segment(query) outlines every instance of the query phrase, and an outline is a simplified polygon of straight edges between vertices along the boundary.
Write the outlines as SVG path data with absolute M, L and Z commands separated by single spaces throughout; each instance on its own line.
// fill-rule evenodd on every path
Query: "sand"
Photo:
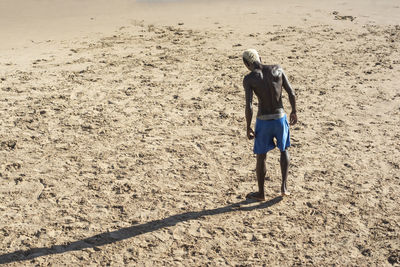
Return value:
M 112 5 L 99 1 L 35 1 L 29 2 L 5 0 L 1 4 L 1 34 L 4 38 L 0 47 L 0 262 L 8 266 L 126 266 L 290 266 L 294 265 L 379 266 L 400 266 L 400 115 L 400 5 L 395 1 L 332 1 L 328 3 L 281 1 L 279 7 L 271 1 L 240 1 L 133 3 L 121 0 Z M 283 199 L 279 197 L 280 188 L 279 150 L 268 153 L 266 192 L 267 201 L 259 203 L 245 200 L 246 193 L 256 190 L 255 163 L 251 142 L 246 139 L 242 82 L 246 70 L 241 59 L 242 50 L 250 47 L 257 48 L 265 64 L 279 63 L 284 68 L 297 94 L 299 124 L 292 127 L 291 167 L 288 187 L 293 195 Z M 286 111 L 291 112 L 286 94 L 284 100 Z

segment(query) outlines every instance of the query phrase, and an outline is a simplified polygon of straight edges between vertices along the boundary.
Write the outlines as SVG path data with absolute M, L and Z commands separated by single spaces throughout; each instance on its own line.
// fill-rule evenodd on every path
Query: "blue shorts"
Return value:
M 288 125 L 286 114 L 282 118 L 273 120 L 264 120 L 256 119 L 255 133 L 254 150 L 253 150 L 255 154 L 264 154 L 273 149 L 277 146 L 281 151 L 285 151 L 290 145 L 289 123 Z M 276 145 L 273 139 L 276 138 Z

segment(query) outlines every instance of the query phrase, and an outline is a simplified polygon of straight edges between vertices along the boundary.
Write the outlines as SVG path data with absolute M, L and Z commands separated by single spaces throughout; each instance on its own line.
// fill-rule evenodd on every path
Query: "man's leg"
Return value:
M 261 200 L 265 200 L 264 188 L 264 184 L 266 173 L 266 167 L 265 162 L 266 158 L 266 154 L 257 154 L 256 172 L 258 183 L 259 192 L 258 193 L 258 198 Z
M 287 185 L 286 185 L 288 173 L 289 166 L 290 160 L 289 153 L 286 149 L 285 151 L 281 151 L 280 161 L 282 178 L 281 192 L 282 196 L 290 195 L 290 193 L 287 189 Z

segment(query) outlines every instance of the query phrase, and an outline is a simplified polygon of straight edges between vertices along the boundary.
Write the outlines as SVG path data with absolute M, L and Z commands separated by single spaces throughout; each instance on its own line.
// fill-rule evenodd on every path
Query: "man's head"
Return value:
M 247 49 L 243 54 L 243 61 L 247 68 L 251 71 L 253 71 L 257 65 L 261 64 L 261 59 L 258 53 L 255 49 Z

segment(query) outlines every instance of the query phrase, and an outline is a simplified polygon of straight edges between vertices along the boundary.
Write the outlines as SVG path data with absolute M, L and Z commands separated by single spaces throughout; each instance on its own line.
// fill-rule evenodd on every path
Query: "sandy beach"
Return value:
M 0 265 L 9 266 L 380 266 L 400 266 L 400 3 L 394 0 L 380 1 L 280 1 L 278 6 L 274 1 L 115 1 L 3 0 L 0 6 L 0 194 Z M 246 138 L 242 80 L 247 71 L 240 56 L 246 48 L 257 48 L 265 64 L 281 64 L 296 92 L 299 122 L 291 128 L 291 163 L 288 186 L 292 196 L 282 199 L 280 195 L 279 149 L 267 154 L 266 202 L 252 202 L 244 197 L 257 189 L 253 143 Z M 288 97 L 284 94 L 285 112 L 290 113 Z

